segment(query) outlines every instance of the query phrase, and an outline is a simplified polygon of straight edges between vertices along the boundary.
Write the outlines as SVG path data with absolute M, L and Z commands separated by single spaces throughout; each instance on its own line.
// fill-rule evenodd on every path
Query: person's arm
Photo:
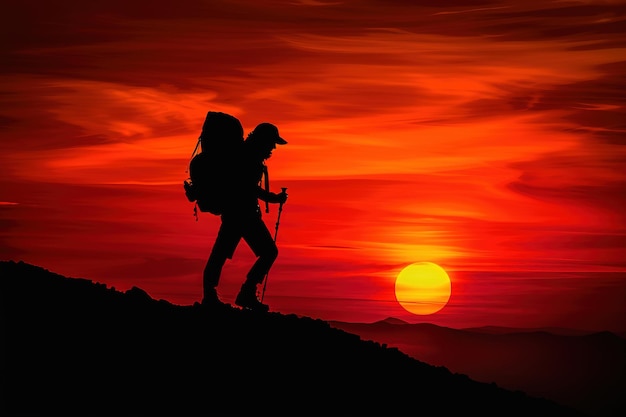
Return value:
M 259 185 L 257 188 L 257 197 L 263 201 L 271 203 L 283 203 L 286 201 L 287 195 L 285 192 L 278 193 L 274 193 L 266 190 Z

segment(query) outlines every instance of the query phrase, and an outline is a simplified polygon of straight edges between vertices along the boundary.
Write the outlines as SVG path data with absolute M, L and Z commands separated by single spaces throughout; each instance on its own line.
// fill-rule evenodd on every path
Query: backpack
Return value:
M 221 215 L 223 211 L 225 202 L 228 195 L 228 182 L 236 173 L 232 171 L 236 165 L 235 159 L 244 141 L 242 124 L 236 117 L 222 112 L 208 111 L 201 132 L 190 160 L 188 172 L 189 176 L 183 183 L 186 197 L 189 202 L 194 202 L 194 216 L 198 219 L 197 210 L 217 215 Z

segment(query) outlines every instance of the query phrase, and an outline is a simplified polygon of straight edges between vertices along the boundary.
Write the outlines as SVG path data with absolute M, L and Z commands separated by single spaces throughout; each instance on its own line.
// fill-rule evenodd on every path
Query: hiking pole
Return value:
M 276 242 L 280 220 L 281 215 L 284 203 L 280 203 L 278 212 L 277 219 L 275 226 L 274 242 Z M 261 298 L 261 303 L 263 300 L 267 284 L 268 276 L 269 272 L 265 274 L 264 283 Z M 283 187 L 282 189 L 281 187 L 282 193 L 286 193 L 287 188 Z
M 274 242 L 276 242 L 280 219 L 284 203 L 280 203 L 279 208 L 278 214 L 277 216 L 277 220 L 275 225 L 275 229 Z M 285 194 L 287 189 L 288 188 L 285 187 L 281 188 L 282 192 L 280 193 Z

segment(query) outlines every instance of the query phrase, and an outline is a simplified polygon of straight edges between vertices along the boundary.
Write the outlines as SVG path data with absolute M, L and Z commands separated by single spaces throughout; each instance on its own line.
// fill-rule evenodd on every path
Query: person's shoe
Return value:
M 265 312 L 269 311 L 269 306 L 263 303 L 257 298 L 256 291 L 256 286 L 248 286 L 244 284 L 241 289 L 235 300 L 235 304 L 243 308 L 248 309 L 255 311 L 260 311 Z

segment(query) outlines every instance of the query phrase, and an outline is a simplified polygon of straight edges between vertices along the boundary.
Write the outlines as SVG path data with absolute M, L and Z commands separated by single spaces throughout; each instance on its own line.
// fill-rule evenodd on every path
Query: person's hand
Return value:
M 270 202 L 284 204 L 286 201 L 288 196 L 286 192 L 284 191 L 278 194 L 274 193 L 272 193 L 272 201 Z

